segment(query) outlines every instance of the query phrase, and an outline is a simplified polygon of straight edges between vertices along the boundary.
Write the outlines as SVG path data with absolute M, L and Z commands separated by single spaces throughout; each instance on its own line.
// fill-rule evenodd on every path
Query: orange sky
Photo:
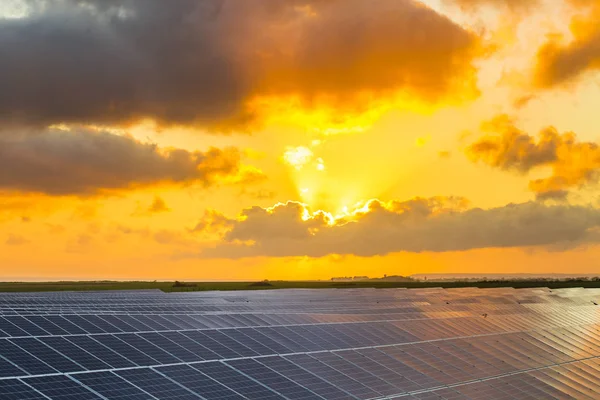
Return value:
M 34 1 L 14 0 L 0 3 L 0 113 L 0 279 L 325 279 L 341 275 L 406 275 L 418 273 L 596 273 L 600 264 L 600 138 L 596 123 L 600 96 L 600 2 L 596 0 L 316 0 L 264 1 L 136 0 L 118 5 L 101 1 L 59 2 L 52 9 Z

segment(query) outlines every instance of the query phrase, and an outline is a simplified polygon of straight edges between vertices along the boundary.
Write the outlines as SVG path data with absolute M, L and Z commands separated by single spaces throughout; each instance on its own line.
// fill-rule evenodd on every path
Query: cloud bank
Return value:
M 437 197 L 428 199 L 419 198 L 402 202 L 398 201 L 384 202 L 372 200 L 345 217 L 336 219 L 321 211 L 311 212 L 305 205 L 295 202 L 278 204 L 271 208 L 252 207 L 244 210 L 238 219 L 220 221 L 220 225 L 230 225 L 230 230 L 223 236 L 223 242 L 212 248 L 203 251 L 202 256 L 208 258 L 237 258 L 259 256 L 271 256 L 275 257 L 298 256 L 320 257 L 331 254 L 342 254 L 368 257 L 404 251 L 411 252 L 438 252 L 459 251 L 482 248 L 498 248 L 536 246 L 575 246 L 585 242 L 598 239 L 596 234 L 600 226 L 600 210 L 579 206 L 550 206 L 535 202 L 509 205 L 485 210 L 477 208 L 468 209 L 464 199 Z

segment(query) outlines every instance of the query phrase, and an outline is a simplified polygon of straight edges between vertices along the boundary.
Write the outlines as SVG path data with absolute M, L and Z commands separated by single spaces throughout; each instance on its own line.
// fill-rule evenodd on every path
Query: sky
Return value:
M 178 279 L 201 280 L 328 279 L 335 276 L 371 276 L 446 273 L 594 273 L 600 270 L 600 133 L 597 128 L 600 91 L 600 0 L 286 0 L 3 0 L 0 9 L 0 280 L 43 279 Z

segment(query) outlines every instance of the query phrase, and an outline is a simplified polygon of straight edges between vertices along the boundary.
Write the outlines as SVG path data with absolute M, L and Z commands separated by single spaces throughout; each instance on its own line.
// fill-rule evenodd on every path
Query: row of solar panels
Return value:
M 198 329 L 205 330 L 217 329 L 246 328 L 264 329 L 270 327 L 298 326 L 298 330 L 323 329 L 318 327 L 326 326 L 335 331 L 336 326 L 341 327 L 351 324 L 358 333 L 365 327 L 392 330 L 394 334 L 410 333 L 419 336 L 421 332 L 431 331 L 435 336 L 442 330 L 451 328 L 463 333 L 465 328 L 470 328 L 472 333 L 496 331 L 511 331 L 559 325 L 565 323 L 579 323 L 594 322 L 597 314 L 597 306 L 580 306 L 576 308 L 553 310 L 544 309 L 539 312 L 534 312 L 525 308 L 514 308 L 512 312 L 505 310 L 498 312 L 490 311 L 484 314 L 494 318 L 481 318 L 482 314 L 477 314 L 472 317 L 465 317 L 466 313 L 439 313 L 424 315 L 418 314 L 414 315 L 415 319 L 383 320 L 378 321 L 376 317 L 372 321 L 324 323 L 323 318 L 312 318 L 308 315 L 291 315 L 284 317 L 266 315 L 193 316 L 179 315 L 112 315 L 108 314 L 96 315 L 33 315 L 0 317 L 0 337 L 48 336 L 82 334 L 137 332 L 155 332 Z
M 197 331 L 184 332 L 173 332 L 138 335 L 131 334 L 34 338 L 0 340 L 0 376 L 6 377 L 87 371 L 197 362 L 201 361 L 259 357 L 276 354 L 323 353 L 325 347 L 348 349 L 354 348 L 341 339 L 335 344 L 333 336 L 328 340 L 316 337 L 286 336 L 281 334 L 269 336 L 225 335 L 210 335 Z M 401 345 L 370 345 L 387 354 L 397 350 L 406 356 L 425 356 L 424 360 L 433 360 L 436 369 L 427 370 L 427 375 L 433 378 L 437 376 L 440 368 L 439 360 L 446 360 L 444 367 L 447 371 L 440 375 L 440 382 L 449 383 L 444 377 L 451 371 L 456 371 L 458 367 L 472 375 L 489 370 L 483 366 L 490 364 L 489 360 L 501 360 L 491 366 L 499 371 L 506 372 L 515 371 L 508 365 L 520 369 L 537 367 L 576 360 L 600 355 L 600 336 L 595 324 L 561 328 L 499 334 L 491 334 L 426 342 L 414 342 Z M 337 350 L 336 354 L 343 355 L 348 350 Z M 355 348 L 370 347 L 365 342 Z M 486 362 L 474 362 L 479 357 Z M 465 363 L 469 359 L 469 352 L 474 358 Z M 309 345 L 318 348 L 310 350 Z M 398 338 L 401 343 L 406 338 Z
M 222 399 L 248 398 L 253 399 L 285 398 L 292 399 L 366 399 L 397 396 L 415 392 L 428 392 L 432 395 L 454 394 L 455 398 L 491 398 L 524 399 L 528 397 L 517 391 L 510 394 L 505 384 L 514 384 L 514 374 L 525 370 L 534 380 L 526 390 L 530 398 L 540 399 L 565 398 L 570 395 L 577 399 L 594 398 L 593 389 L 600 389 L 600 337 L 592 327 L 577 334 L 565 330 L 499 335 L 426 343 L 342 351 L 230 360 L 222 362 L 206 362 L 148 368 L 122 368 L 106 371 L 79 373 L 0 380 L 0 399 L 42 399 L 44 395 L 54 399 L 184 399 L 191 398 Z M 496 380 L 464 385 L 467 381 L 477 381 L 488 378 Z M 573 343 L 580 343 L 588 350 L 582 353 Z M 572 360 L 587 359 L 587 363 L 574 365 Z M 488 397 L 492 391 L 505 397 Z M 415 398 L 440 398 L 427 396 L 423 393 Z M 561 369 L 569 371 L 569 375 L 560 373 Z M 591 331 L 594 339 L 586 339 Z
M 401 314 L 447 312 L 451 311 L 456 312 L 463 311 L 468 312 L 486 309 L 508 310 L 515 311 L 513 304 L 477 303 L 473 304 L 432 305 L 415 307 L 404 307 L 400 308 L 392 307 L 366 308 L 364 304 L 361 309 L 331 310 L 309 310 L 297 311 L 287 310 L 283 311 L 263 310 L 259 309 L 231 310 L 214 312 L 183 307 L 181 308 L 147 307 L 143 311 L 135 307 L 129 308 L 125 306 L 121 307 L 74 308 L 70 307 L 34 307 L 20 308 L 16 307 L 4 308 L 0 310 L 0 315 L 23 314 L 34 314 L 38 315 L 49 314 L 168 314 L 205 315 L 229 315 L 233 314 L 244 315 L 262 314 L 275 316 L 294 315 L 312 315 L 324 318 L 353 316 L 358 317 L 368 317 L 372 315 L 386 315 Z M 589 300 L 578 305 L 590 305 L 592 301 Z M 518 304 L 535 305 L 524 301 Z M 575 306 L 578 304 L 565 304 L 565 307 Z M 542 306 L 544 304 L 534 304 Z
M 360 324 L 356 325 L 322 325 L 287 327 L 249 328 L 218 330 L 201 330 L 113 334 L 31 337 L 0 339 L 0 354 L 7 360 L 22 368 L 26 373 L 32 375 L 93 369 L 120 368 L 161 364 L 260 356 L 264 355 L 297 353 L 405 343 L 423 340 L 423 335 L 414 335 L 390 324 L 380 324 L 372 325 Z M 443 324 L 437 324 L 436 332 L 442 337 L 468 336 L 487 332 L 463 319 L 462 321 L 447 321 Z M 99 355 L 101 359 L 112 355 L 113 361 L 102 364 L 87 364 L 86 352 Z M 15 371 L 7 364 L 4 371 L 0 371 L 0 376 L 15 376 Z M 35 353 L 36 357 L 26 355 Z
M 477 336 L 472 336 L 467 339 L 449 339 L 432 342 L 418 342 L 416 338 L 384 336 L 384 332 L 374 332 L 371 336 L 381 342 L 408 343 L 404 345 L 371 344 L 354 334 L 350 326 L 345 332 L 337 331 L 343 336 L 304 336 L 296 332 L 274 332 L 251 336 L 234 329 L 226 332 L 210 331 L 169 332 L 161 333 L 54 337 L 8 339 L 0 340 L 0 376 L 8 377 L 124 368 L 214 360 L 256 357 L 277 354 L 312 353 L 318 354 L 327 349 L 342 349 L 374 346 L 386 353 L 397 349 L 406 356 L 412 355 L 418 358 L 419 352 L 424 352 L 425 358 L 441 354 L 451 358 L 445 365 L 446 371 L 455 371 L 457 365 L 464 365 L 464 371 L 475 375 L 485 369 L 478 365 L 475 371 L 462 362 L 469 352 L 474 356 L 479 352 L 482 360 L 496 359 L 507 365 L 515 365 L 518 369 L 531 368 L 600 355 L 600 337 L 595 324 L 589 324 L 544 330 Z M 426 371 L 428 377 L 437 377 L 436 369 Z M 464 349 L 466 345 L 470 351 L 452 354 L 456 348 Z M 445 375 L 441 375 L 440 382 L 448 383 Z M 496 369 L 503 364 L 492 364 Z M 479 348 L 474 343 L 483 343 Z M 476 363 L 471 363 L 472 368 L 476 368 Z M 443 351 L 448 346 L 449 351 Z M 336 354 L 346 354 L 341 351 Z
M 335 291 L 327 290 L 286 290 L 284 294 L 279 291 L 260 291 L 246 292 L 242 295 L 223 292 L 167 293 L 159 291 L 146 292 L 142 291 L 123 292 L 119 291 L 74 292 L 18 293 L 0 293 L 0 304 L 32 305 L 45 305 L 49 303 L 71 305 L 96 305 L 100 299 L 102 305 L 116 304 L 129 305 L 162 304 L 167 305 L 206 305 L 229 306 L 251 300 L 254 304 L 261 303 L 266 306 L 275 308 L 284 307 L 320 307 L 329 305 L 324 300 L 336 308 L 353 307 L 356 303 L 384 301 L 393 301 L 397 303 L 423 302 L 430 303 L 448 299 L 458 302 L 465 300 L 471 301 L 488 300 L 495 302 L 507 301 L 518 298 L 533 298 L 539 300 L 546 298 L 557 299 L 585 295 L 600 295 L 600 289 L 590 289 L 574 288 L 550 290 L 545 288 L 527 289 L 500 288 L 490 289 L 464 288 L 466 289 L 447 289 L 431 290 L 421 289 L 409 290 L 391 289 L 385 290 L 347 289 Z M 289 292 L 294 292 L 293 296 L 288 296 Z
M 504 310 L 515 311 L 512 305 L 517 304 L 532 309 L 548 306 L 553 308 L 598 305 L 598 297 L 591 298 L 589 296 L 563 299 L 562 304 L 541 302 L 535 303 L 529 300 L 518 299 L 511 303 L 506 304 L 490 303 L 454 303 L 446 302 L 442 305 L 428 305 L 405 307 L 373 307 L 368 304 L 362 304 L 360 308 L 348 308 L 343 310 L 327 309 L 307 309 L 300 311 L 285 310 L 284 312 L 258 308 L 228 309 L 220 309 L 216 311 L 206 310 L 206 307 L 161 307 L 157 306 L 135 307 L 120 306 L 116 307 L 99 306 L 95 308 L 91 307 L 54 307 L 50 303 L 44 307 L 33 306 L 29 307 L 14 307 L 0 308 L 0 315 L 33 315 L 56 314 L 158 314 L 171 315 L 184 314 L 192 316 L 198 315 L 217 316 L 214 318 L 218 321 L 219 316 L 227 316 L 232 314 L 253 316 L 258 314 L 265 315 L 271 315 L 275 318 L 285 319 L 286 315 L 305 316 L 305 318 L 320 318 L 324 320 L 330 320 L 336 318 L 361 318 L 368 319 L 372 316 L 383 315 L 391 316 L 395 314 L 427 313 L 442 312 L 474 312 L 486 310 Z

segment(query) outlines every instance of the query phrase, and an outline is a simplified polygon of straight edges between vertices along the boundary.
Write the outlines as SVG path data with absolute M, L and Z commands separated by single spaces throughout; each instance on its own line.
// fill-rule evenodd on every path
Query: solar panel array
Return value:
M 165 293 L 153 291 L 28 293 L 0 293 L 0 400 L 163 399 L 485 399 L 600 399 L 600 289 L 468 289 L 362 289 Z

